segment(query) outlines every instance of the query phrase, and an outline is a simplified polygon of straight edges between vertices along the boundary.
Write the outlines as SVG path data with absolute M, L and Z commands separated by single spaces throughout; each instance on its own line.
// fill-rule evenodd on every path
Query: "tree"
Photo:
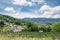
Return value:
M 58 23 L 53 23 L 51 27 L 53 32 L 60 32 L 60 22 L 56 22 Z
M 46 32 L 50 32 L 51 30 L 51 28 L 48 24 L 48 27 L 45 27 L 44 30 Z
M 38 24 L 32 24 L 31 29 L 31 31 L 39 31 L 39 29 L 37 25 Z
M 32 23 L 31 22 L 27 22 L 26 24 L 29 29 L 32 25 Z
M 51 31 L 51 27 L 48 25 L 46 26 L 41 26 L 40 29 L 41 30 L 44 32 L 50 32 Z
M 1 29 L 4 25 L 4 22 L 2 21 L 0 21 L 0 27 Z
M 31 31 L 38 31 L 39 29 L 37 25 L 37 24 L 31 22 L 27 22 L 27 24 L 26 24 L 28 29 Z

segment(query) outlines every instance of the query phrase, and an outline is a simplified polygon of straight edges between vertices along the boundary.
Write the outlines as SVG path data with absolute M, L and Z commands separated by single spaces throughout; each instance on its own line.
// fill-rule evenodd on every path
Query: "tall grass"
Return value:
M 31 37 L 19 36 L 12 36 L 0 35 L 0 40 L 53 40 L 49 37 L 45 37 L 41 38 L 37 37 Z
M 14 32 L 8 33 L 10 32 L 7 33 L 3 32 L 5 33 L 0 33 L 0 40 L 53 40 L 54 37 L 58 37 L 59 36 L 60 38 L 60 33 L 45 33 L 33 32 L 22 32 L 12 33 Z

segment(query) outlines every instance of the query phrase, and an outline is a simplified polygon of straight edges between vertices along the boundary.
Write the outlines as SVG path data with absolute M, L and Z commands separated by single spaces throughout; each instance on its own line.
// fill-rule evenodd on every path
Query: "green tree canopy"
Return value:
M 58 23 L 53 23 L 51 27 L 53 32 L 60 32 L 60 22 L 56 22 Z

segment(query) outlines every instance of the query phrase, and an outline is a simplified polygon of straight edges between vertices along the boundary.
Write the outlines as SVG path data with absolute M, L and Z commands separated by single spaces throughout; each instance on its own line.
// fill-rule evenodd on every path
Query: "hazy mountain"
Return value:
M 60 18 L 25 18 L 21 20 L 23 20 L 33 22 L 37 22 L 44 23 L 55 22 L 60 22 Z

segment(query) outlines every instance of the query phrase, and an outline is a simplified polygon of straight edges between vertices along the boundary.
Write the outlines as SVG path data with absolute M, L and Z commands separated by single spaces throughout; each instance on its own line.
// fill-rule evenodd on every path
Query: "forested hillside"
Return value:
M 0 14 L 0 20 L 1 20 L 5 21 L 9 23 L 13 23 L 17 25 L 23 25 L 21 24 L 26 22 L 19 19 L 14 18 L 9 16 Z

